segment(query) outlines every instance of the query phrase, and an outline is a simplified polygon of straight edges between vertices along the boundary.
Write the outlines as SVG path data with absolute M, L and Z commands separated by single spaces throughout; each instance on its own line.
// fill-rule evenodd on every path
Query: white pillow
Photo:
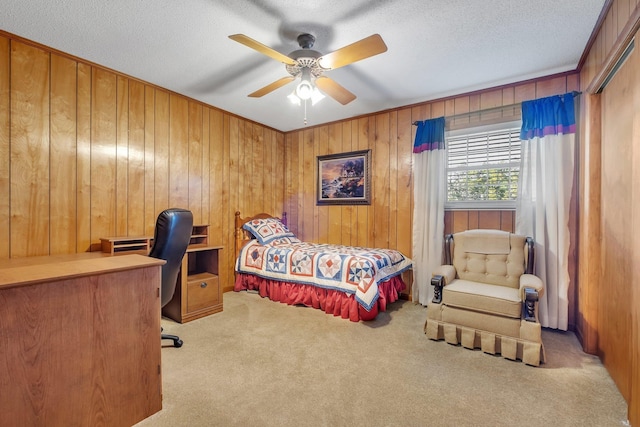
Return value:
M 288 237 L 296 237 L 281 221 L 275 218 L 267 218 L 265 219 L 255 219 L 248 222 L 243 225 L 243 228 L 248 231 L 262 244 L 266 244 L 277 239 Z

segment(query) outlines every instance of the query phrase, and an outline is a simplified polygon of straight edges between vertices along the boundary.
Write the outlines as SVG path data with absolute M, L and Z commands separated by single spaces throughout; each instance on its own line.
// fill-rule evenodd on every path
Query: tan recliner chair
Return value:
M 497 230 L 470 230 L 445 236 L 445 265 L 440 266 L 433 274 L 434 298 L 427 308 L 427 319 L 424 329 L 429 339 L 438 340 L 442 339 L 451 344 L 461 344 L 468 349 L 480 348 L 486 353 L 499 354 L 508 359 L 514 360 L 518 359 L 530 365 L 536 366 L 545 361 L 545 353 L 541 338 L 541 327 L 537 315 L 537 301 L 544 291 L 544 285 L 538 276 L 533 275 L 534 243 L 531 238 Z

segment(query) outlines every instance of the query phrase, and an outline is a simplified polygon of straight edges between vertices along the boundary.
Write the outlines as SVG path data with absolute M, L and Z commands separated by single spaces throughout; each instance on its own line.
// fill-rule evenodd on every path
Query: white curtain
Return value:
M 532 237 L 535 241 L 535 274 L 541 278 L 545 284 L 545 291 L 539 302 L 539 316 L 541 326 L 564 330 L 568 330 L 568 289 L 569 285 L 568 258 L 570 241 L 569 222 L 569 208 L 574 174 L 575 118 L 569 120 L 569 124 L 539 125 L 543 120 L 538 118 L 536 125 L 546 132 L 529 132 L 529 136 L 522 137 L 521 167 L 518 185 L 518 196 L 516 206 L 516 233 Z M 523 136 L 525 133 L 525 106 L 523 102 Z M 573 103 L 572 95 L 565 101 Z M 573 115 L 573 104 L 569 112 Z M 551 127 L 555 128 L 550 132 Z
M 444 117 L 435 125 L 442 130 L 437 132 L 437 138 L 421 145 L 430 147 L 421 151 L 414 149 L 414 200 L 413 223 L 413 246 L 412 250 L 413 272 L 412 299 L 423 305 L 430 303 L 433 297 L 433 288 L 430 283 L 433 269 L 442 264 L 442 259 L 444 224 L 444 205 L 446 198 L 446 152 L 444 148 Z M 416 147 L 422 144 L 419 140 L 420 128 L 416 137 Z

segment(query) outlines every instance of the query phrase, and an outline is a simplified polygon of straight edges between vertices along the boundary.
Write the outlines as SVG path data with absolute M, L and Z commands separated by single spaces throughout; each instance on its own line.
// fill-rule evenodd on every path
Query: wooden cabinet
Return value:
M 163 315 L 181 323 L 197 319 L 223 310 L 222 290 L 219 280 L 219 251 L 224 248 L 220 246 L 210 246 L 208 240 L 208 225 L 194 225 L 190 244 L 182 261 L 182 265 L 173 298 L 162 310 Z

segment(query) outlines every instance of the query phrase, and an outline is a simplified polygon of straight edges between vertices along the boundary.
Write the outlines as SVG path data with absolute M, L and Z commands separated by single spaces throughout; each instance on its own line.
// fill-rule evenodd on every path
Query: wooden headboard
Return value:
M 238 210 L 235 214 L 235 230 L 234 234 L 235 238 L 235 250 L 236 258 L 239 254 L 241 249 L 246 243 L 254 238 L 254 236 L 243 228 L 243 225 L 248 222 L 255 219 L 259 219 L 274 218 L 278 219 L 285 225 L 287 225 L 286 218 L 286 212 L 283 211 L 282 218 L 275 217 L 269 214 L 265 213 L 260 213 L 254 216 L 242 218 L 240 213 Z

